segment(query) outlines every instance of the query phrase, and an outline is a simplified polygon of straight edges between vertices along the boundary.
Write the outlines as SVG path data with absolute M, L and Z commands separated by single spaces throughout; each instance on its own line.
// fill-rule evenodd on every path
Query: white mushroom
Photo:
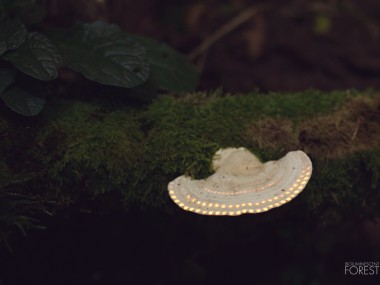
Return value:
M 308 156 L 300 150 L 287 153 L 284 157 L 276 161 L 269 161 L 262 164 L 258 158 L 245 148 L 228 148 L 217 151 L 213 159 L 213 168 L 216 172 L 206 179 L 196 180 L 183 175 L 170 182 L 168 186 L 169 195 L 175 203 L 185 210 L 205 215 L 239 215 L 247 213 L 261 213 L 282 205 L 290 201 L 304 189 L 311 176 L 312 170 L 312 164 Z

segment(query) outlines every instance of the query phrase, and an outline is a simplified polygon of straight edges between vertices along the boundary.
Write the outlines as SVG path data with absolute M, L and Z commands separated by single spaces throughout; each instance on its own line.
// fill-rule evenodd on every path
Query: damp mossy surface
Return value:
M 353 98 L 364 97 L 379 102 L 377 92 L 338 91 L 328 92 L 309 90 L 301 93 L 241 94 L 224 94 L 220 91 L 157 97 L 151 104 L 137 107 L 68 100 L 52 100 L 31 128 L 28 121 L 17 122 L 5 116 L 0 118 L 0 152 L 2 156 L 0 164 L 3 173 L 0 177 L 3 203 L 20 203 L 12 219 L 5 210 L 0 212 L 0 220 L 6 227 L 27 226 L 28 222 L 13 222 L 20 216 L 33 218 L 36 213 L 53 212 L 85 200 L 95 200 L 104 213 L 115 207 L 127 209 L 133 205 L 143 208 L 158 208 L 170 213 L 180 211 L 169 199 L 167 193 L 167 183 L 184 173 L 195 178 L 205 178 L 213 172 L 210 167 L 213 154 L 220 148 L 231 147 L 246 147 L 265 161 L 279 158 L 290 150 L 283 147 L 276 149 L 260 146 L 254 137 L 260 135 L 248 132 L 251 126 L 263 118 L 274 118 L 280 122 L 286 119 L 296 126 L 307 119 L 328 115 L 338 110 Z M 314 171 L 311 179 L 305 190 L 291 203 L 262 215 L 264 219 L 278 217 L 278 212 L 282 215 L 311 217 L 324 223 L 334 223 L 346 219 L 371 217 L 377 213 L 380 200 L 379 174 L 380 170 L 380 142 L 360 151 L 347 153 L 343 156 L 326 158 L 309 154 L 313 162 Z M 18 202 L 16 194 L 23 198 Z M 303 144 L 299 143 L 299 148 L 304 148 Z

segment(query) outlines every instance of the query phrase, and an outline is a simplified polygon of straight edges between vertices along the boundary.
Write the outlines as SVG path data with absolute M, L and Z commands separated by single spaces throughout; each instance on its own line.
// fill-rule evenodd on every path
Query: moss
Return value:
M 324 92 L 312 89 L 303 92 L 291 93 L 275 92 L 264 95 L 259 93 L 243 94 L 231 95 L 233 94 L 220 95 L 218 99 L 207 101 L 202 106 L 206 109 L 211 109 L 215 112 L 220 113 L 226 113 L 237 115 L 241 118 L 248 120 L 256 119 L 263 116 L 280 116 L 292 118 L 303 118 L 327 113 L 339 107 L 350 98 L 362 95 L 365 96 L 372 96 L 374 93 L 368 92 L 361 93 L 354 91 L 336 91 Z
M 144 145 L 143 162 L 137 169 L 136 182 L 133 188 L 126 189 L 125 196 L 127 199 L 134 195 L 138 195 L 137 198 L 141 201 L 148 204 L 161 205 L 167 201 L 166 188 L 168 181 L 185 173 L 194 177 L 205 177 L 212 173 L 210 167 L 210 161 L 212 156 L 219 147 L 216 143 L 200 137 L 194 133 L 172 127 L 163 131 L 156 130 L 151 132 Z
M 312 157 L 322 157 L 325 159 L 344 157 L 348 154 L 369 149 L 374 149 L 380 147 L 380 114 L 377 110 L 380 106 L 380 102 L 379 98 L 371 98 L 367 96 L 357 96 L 354 98 L 350 98 L 336 110 L 324 115 L 318 115 L 309 118 L 305 118 L 300 122 L 288 117 L 277 118 L 269 117 L 264 117 L 248 124 L 246 137 L 261 148 L 270 151 L 281 151 L 285 152 L 296 149 L 302 149 Z
M 263 143 L 264 133 L 254 132 L 247 136 L 247 129 L 266 118 L 270 118 L 273 123 L 267 132 L 277 131 L 288 121 L 293 131 L 307 120 L 339 112 L 354 97 L 379 97 L 374 93 L 362 93 L 343 91 L 325 92 L 310 90 L 305 92 L 292 94 L 276 93 L 265 95 L 254 93 L 246 95 L 224 95 L 219 91 L 207 94 L 201 93 L 183 96 L 161 96 L 146 107 L 125 107 L 116 105 L 64 100 L 51 101 L 36 127 L 25 133 L 26 127 L 21 126 L 15 133 L 5 119 L 0 120 L 0 134 L 7 138 L 0 142 L 0 153 L 5 155 L 0 167 L 18 175 L 25 175 L 26 179 L 19 179 L 19 183 L 6 190 L 39 194 L 41 202 L 55 200 L 53 208 L 65 207 L 80 200 L 81 197 L 106 197 L 107 193 L 112 193 L 115 203 L 122 199 L 126 208 L 136 203 L 142 207 L 159 207 L 171 211 L 177 207 L 169 201 L 166 191 L 167 183 L 183 173 L 199 178 L 208 176 L 212 171 L 210 167 L 211 159 L 216 150 L 222 147 L 247 147 L 264 160 L 277 159 L 290 149 L 286 142 L 268 148 Z M 263 219 L 276 216 L 279 212 L 299 217 L 310 216 L 323 222 L 334 222 L 354 216 L 361 217 L 371 215 L 378 211 L 376 205 L 379 201 L 380 145 L 373 143 L 366 148 L 351 149 L 339 157 L 325 157 L 313 154 L 314 171 L 310 184 L 294 203 L 263 215 Z M 358 133 L 363 139 L 370 128 L 364 128 Z M 270 132 L 269 136 L 278 141 L 282 139 L 282 135 L 277 136 Z M 372 116 L 364 117 L 365 120 L 371 120 Z M 12 146 L 12 141 L 19 142 Z M 373 114 L 379 111 L 374 109 Z
M 379 169 L 380 163 L 380 150 L 376 150 L 378 151 L 368 152 L 363 154 L 363 159 L 365 162 L 365 166 L 367 170 L 369 173 L 370 188 L 374 191 L 380 187 L 380 180 L 379 182 L 380 174 L 380 167 Z
M 141 150 L 139 146 L 143 136 L 140 126 L 139 118 L 135 110 L 117 110 L 109 112 L 96 105 L 80 102 L 76 102 L 65 109 L 58 118 L 54 119 L 46 125 L 38 137 L 40 148 L 39 156 L 44 163 L 49 165 L 49 175 L 61 181 L 63 186 L 68 182 L 88 181 L 83 190 L 91 191 L 96 194 L 105 192 L 117 185 L 126 181 L 133 166 L 137 164 L 141 156 Z
M 301 197 L 314 215 L 320 217 L 320 221 L 325 224 L 333 224 L 342 220 L 358 220 L 373 217 L 377 211 L 377 206 L 380 201 L 380 187 L 377 185 L 371 189 L 371 170 L 366 167 L 368 155 L 372 156 L 379 154 L 378 150 L 365 153 L 355 153 L 348 156 L 344 159 L 339 159 L 327 161 L 313 160 L 314 168 L 312 178 L 306 190 Z M 372 167 L 378 170 L 380 169 L 380 162 L 376 166 L 372 164 Z

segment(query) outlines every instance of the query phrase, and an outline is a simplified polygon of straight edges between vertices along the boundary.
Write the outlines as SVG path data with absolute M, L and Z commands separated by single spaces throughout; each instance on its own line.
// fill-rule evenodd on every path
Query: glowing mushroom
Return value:
M 247 213 L 261 213 L 289 202 L 303 190 L 311 177 L 312 169 L 312 164 L 309 158 L 304 152 L 299 150 L 290 152 L 277 161 L 269 161 L 262 164 L 258 158 L 245 148 L 228 148 L 217 151 L 213 159 L 213 168 L 216 172 L 206 179 L 196 180 L 186 176 L 180 176 L 168 184 L 169 195 L 175 203 L 185 210 L 205 215 L 239 215 Z

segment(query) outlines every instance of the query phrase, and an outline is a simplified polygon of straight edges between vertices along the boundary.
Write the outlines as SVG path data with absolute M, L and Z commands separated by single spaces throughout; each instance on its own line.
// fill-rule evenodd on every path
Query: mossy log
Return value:
M 166 187 L 169 181 L 184 173 L 198 178 L 207 176 L 211 173 L 210 164 L 212 156 L 219 148 L 232 147 L 246 147 L 265 161 L 279 158 L 291 150 L 302 149 L 311 157 L 314 170 L 310 181 L 305 190 L 291 203 L 257 216 L 266 219 L 276 216 L 311 218 L 320 223 L 334 223 L 342 220 L 373 217 L 379 213 L 380 191 L 380 96 L 375 92 L 336 91 L 326 92 L 311 90 L 300 93 L 246 94 L 224 94 L 220 91 L 160 97 L 148 105 L 135 107 L 117 104 L 55 99 L 49 102 L 42 114 L 33 119 L 19 119 L 3 114 L 0 119 L 0 188 L 0 219 L 3 236 L 14 226 L 23 228 L 34 224 L 34 218 L 42 213 L 50 213 L 85 200 L 83 207 L 105 212 L 112 210 L 116 207 L 127 209 L 132 206 L 160 208 L 164 211 L 192 215 L 181 210 L 169 200 Z

